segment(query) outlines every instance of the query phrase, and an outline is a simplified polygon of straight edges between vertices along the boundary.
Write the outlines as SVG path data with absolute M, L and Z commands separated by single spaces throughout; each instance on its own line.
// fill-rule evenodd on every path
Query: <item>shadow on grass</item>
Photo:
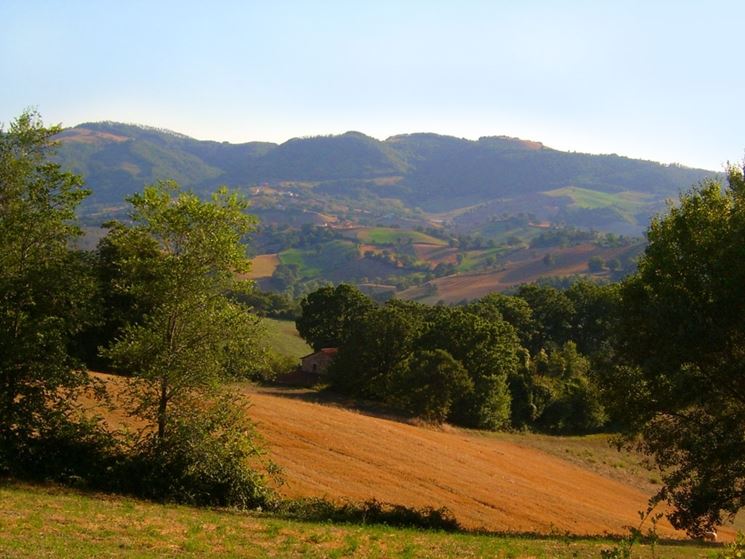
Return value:
M 374 499 L 362 502 L 345 501 L 334 502 L 318 498 L 283 500 L 271 512 L 277 516 L 288 519 L 316 522 L 327 522 L 351 524 L 372 524 L 453 532 L 461 532 L 464 530 L 447 508 L 434 509 L 430 507 L 416 508 L 380 502 Z
M 255 393 L 330 406 L 353 411 L 365 415 L 408 424 L 422 425 L 421 420 L 390 406 L 377 402 L 358 399 L 341 394 L 326 387 L 314 388 L 307 388 L 278 385 L 263 385 L 255 389 Z

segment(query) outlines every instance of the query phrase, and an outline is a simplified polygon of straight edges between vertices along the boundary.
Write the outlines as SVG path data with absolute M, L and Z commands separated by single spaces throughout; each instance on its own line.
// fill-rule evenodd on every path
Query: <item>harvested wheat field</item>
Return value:
M 417 425 L 400 419 L 360 412 L 343 407 L 337 401 L 319 401 L 322 397 L 309 390 L 261 388 L 246 385 L 240 389 L 251 399 L 250 415 L 264 439 L 273 460 L 282 467 L 285 481 L 279 492 L 286 497 L 323 497 L 335 500 L 366 500 L 370 499 L 413 507 L 447 507 L 465 528 L 517 533 L 595 535 L 628 533 L 627 527 L 639 525 L 638 511 L 645 509 L 652 488 L 633 480 L 626 481 L 600 474 L 567 459 L 519 443 L 522 436 L 515 435 L 512 439 L 445 426 L 441 428 Z M 121 389 L 123 378 L 95 373 L 96 378 L 106 383 L 115 401 Z M 674 530 L 667 522 L 661 521 L 657 530 L 663 537 L 686 538 L 685 534 Z M 131 420 L 109 410 L 104 412 L 111 427 L 131 424 Z M 722 528 L 719 532 L 720 540 L 734 539 L 734 529 Z M 92 409 L 99 407 L 85 399 Z
M 262 254 L 253 258 L 251 262 L 251 269 L 246 276 L 249 279 L 258 279 L 271 277 L 274 271 L 280 262 L 277 254 Z
M 301 392 L 246 389 L 252 400 L 251 414 L 270 447 L 273 459 L 283 468 L 287 481 L 281 491 L 288 497 L 319 496 L 331 498 L 370 499 L 418 507 L 447 507 L 466 528 L 499 531 L 593 535 L 627 533 L 626 527 L 639 524 L 638 511 L 645 509 L 649 495 L 632 486 L 597 474 L 538 450 L 452 428 L 440 430 L 368 415 L 331 405 L 304 401 Z M 665 537 L 686 537 L 661 520 L 658 531 Z M 731 531 L 722 530 L 719 536 L 729 540 Z

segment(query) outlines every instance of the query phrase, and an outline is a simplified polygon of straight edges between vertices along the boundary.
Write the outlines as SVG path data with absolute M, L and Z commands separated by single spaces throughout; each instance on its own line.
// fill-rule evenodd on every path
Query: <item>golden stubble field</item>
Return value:
M 653 485 L 639 482 L 639 476 L 616 476 L 593 470 L 575 456 L 588 451 L 582 442 L 578 451 L 565 457 L 555 450 L 549 437 L 542 437 L 531 443 L 530 435 L 499 436 L 445 426 L 440 428 L 416 424 L 399 418 L 347 409 L 337 401 L 325 401 L 312 391 L 268 388 L 242 385 L 239 391 L 251 400 L 250 414 L 273 460 L 282 467 L 285 482 L 278 490 L 285 497 L 323 497 L 335 500 L 376 500 L 415 507 L 447 507 L 465 528 L 501 532 L 553 535 L 568 534 L 583 535 L 628 534 L 628 527 L 639 525 L 639 511 L 646 509 Z M 658 533 L 665 538 L 687 538 L 663 520 L 658 524 Z M 719 540 L 727 541 L 734 538 L 734 529 L 722 527 Z M 111 387 L 115 389 L 122 379 L 96 374 Z M 108 419 L 115 425 L 126 421 L 124 416 L 113 414 Z M 558 441 L 556 447 L 568 452 L 573 444 L 564 449 Z
M 301 393 L 245 388 L 252 401 L 251 415 L 268 444 L 274 460 L 283 468 L 287 481 L 281 491 L 288 496 L 323 496 L 333 498 L 372 499 L 411 506 L 447 507 L 466 528 L 547 534 L 568 533 L 581 535 L 624 534 L 627 527 L 639 523 L 638 511 L 645 509 L 650 495 L 629 484 L 606 477 L 548 453 L 512 442 L 453 428 L 437 429 L 369 415 L 330 405 L 304 401 Z M 658 532 L 667 537 L 686 537 L 662 521 Z

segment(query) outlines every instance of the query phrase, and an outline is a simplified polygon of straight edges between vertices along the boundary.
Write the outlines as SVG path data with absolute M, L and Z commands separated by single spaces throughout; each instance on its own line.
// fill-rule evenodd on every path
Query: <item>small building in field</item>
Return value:
M 328 367 L 338 351 L 337 348 L 322 348 L 322 349 L 305 356 L 301 357 L 301 370 L 306 373 L 313 373 L 321 375 L 325 374 Z
M 337 352 L 337 348 L 324 348 L 300 358 L 301 364 L 294 370 L 277 378 L 276 382 L 280 384 L 296 386 L 312 386 L 319 383 L 325 375 L 328 367 Z

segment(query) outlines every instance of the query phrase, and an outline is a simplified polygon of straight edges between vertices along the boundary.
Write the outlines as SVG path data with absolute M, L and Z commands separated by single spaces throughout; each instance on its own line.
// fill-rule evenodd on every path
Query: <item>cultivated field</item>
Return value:
M 251 268 L 247 276 L 250 279 L 258 279 L 271 277 L 274 271 L 280 262 L 279 258 L 277 254 L 262 254 L 251 259 Z
M 592 468 L 597 438 L 588 445 L 565 445 L 567 458 L 539 449 L 548 442 L 542 437 L 493 435 L 450 428 L 437 429 L 350 410 L 333 403 L 325 402 L 312 392 L 245 388 L 252 401 L 252 416 L 269 445 L 273 458 L 285 471 L 287 482 L 282 490 L 288 497 L 317 496 L 358 500 L 371 499 L 417 507 L 448 507 L 464 527 L 492 531 L 546 534 L 567 533 L 578 535 L 624 534 L 627 526 L 639 524 L 638 511 L 645 509 L 653 488 L 649 471 L 631 471 L 639 465 L 629 464 L 624 456 L 604 446 L 596 456 L 609 463 Z M 658 530 L 666 537 L 686 537 L 663 521 Z M 724 529 L 721 534 L 726 538 L 733 536 L 733 531 Z M 612 471 L 625 468 L 621 474 Z
M 623 535 L 639 523 L 639 511 L 644 510 L 659 481 L 654 473 L 645 469 L 637 457 L 611 449 L 605 436 L 577 437 L 553 437 L 525 434 L 488 433 L 445 426 L 436 428 L 392 415 L 376 407 L 350 407 L 358 404 L 333 395 L 305 389 L 264 388 L 243 384 L 240 389 L 251 401 L 250 413 L 274 461 L 283 468 L 285 483 L 278 489 L 284 497 L 322 497 L 337 501 L 370 499 L 412 507 L 447 507 L 465 529 L 514 534 L 592 536 Z M 658 525 L 658 533 L 665 538 L 686 539 L 685 534 L 674 530 L 664 519 Z M 123 415 L 107 412 L 110 425 L 115 428 L 129 422 Z M 735 528 L 725 526 L 718 531 L 722 542 L 734 539 Z M 115 391 L 122 378 L 96 374 Z
M 499 260 L 499 269 L 483 272 L 458 274 L 435 279 L 428 283 L 436 286 L 436 292 L 428 292 L 423 286 L 415 287 L 402 291 L 400 297 L 407 299 L 414 299 L 428 303 L 434 303 L 440 300 L 451 303 L 479 298 L 493 291 L 503 291 L 525 283 L 533 282 L 544 276 L 570 276 L 588 272 L 588 260 L 595 255 L 607 260 L 620 257 L 624 252 L 634 249 L 629 247 L 613 248 L 604 248 L 588 243 L 566 248 L 536 249 L 527 249 L 511 253 L 505 261 Z M 543 260 L 547 253 L 551 255 L 553 262 L 547 265 Z
M 401 242 L 408 242 L 441 246 L 447 245 L 446 241 L 431 236 L 422 232 L 406 229 L 379 227 L 361 227 L 357 228 L 351 228 L 346 231 L 347 235 L 364 243 L 376 245 L 391 245 Z

